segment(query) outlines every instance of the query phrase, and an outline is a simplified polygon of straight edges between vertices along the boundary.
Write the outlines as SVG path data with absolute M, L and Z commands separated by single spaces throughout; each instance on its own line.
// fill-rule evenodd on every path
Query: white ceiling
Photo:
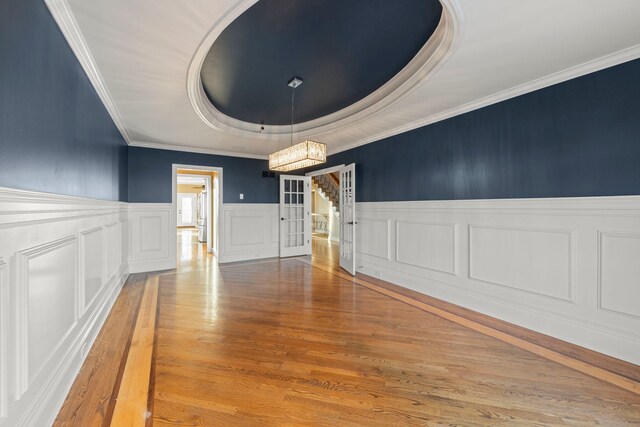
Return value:
M 370 142 L 622 62 L 640 57 L 640 0 L 442 0 L 443 4 L 454 14 L 458 24 L 453 42 L 448 54 L 434 70 L 386 108 L 351 122 L 343 117 L 342 126 L 326 126 L 297 135 L 327 143 L 330 154 Z M 228 24 L 233 15 L 247 9 L 256 0 L 109 0 L 46 0 L 60 26 L 120 129 L 131 145 L 228 154 L 261 158 L 270 152 L 288 145 L 288 138 L 278 134 L 238 133 L 215 129 L 196 112 L 188 93 L 187 78 L 192 61 L 202 44 L 209 47 L 213 33 Z

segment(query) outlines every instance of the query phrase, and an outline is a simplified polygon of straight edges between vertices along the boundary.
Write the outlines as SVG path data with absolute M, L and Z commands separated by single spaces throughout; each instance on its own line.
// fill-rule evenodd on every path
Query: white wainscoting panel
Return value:
M 17 299 L 18 316 L 16 320 L 17 341 L 16 352 L 17 363 L 16 370 L 16 397 L 20 398 L 38 376 L 42 373 L 46 374 L 60 347 L 68 343 L 68 339 L 76 324 L 78 316 L 78 300 L 79 296 L 77 274 L 77 240 L 75 236 L 68 236 L 61 239 L 21 251 L 16 253 L 16 282 L 15 292 Z
M 389 241 L 390 237 L 390 221 L 385 219 L 379 219 L 359 218 L 357 224 L 359 231 L 356 237 L 356 247 L 361 249 L 362 252 L 370 256 L 390 260 L 391 258 Z M 339 223 L 336 225 L 339 227 Z
M 121 227 L 127 216 L 126 204 L 73 197 L 0 188 L 0 425 L 5 426 L 46 426 L 52 424 L 90 348 L 128 275 L 127 264 L 123 261 L 121 244 L 128 229 Z
M 640 319 L 640 234 L 609 232 L 602 231 L 599 237 L 599 267 L 600 271 L 599 284 L 599 307 L 604 310 L 609 310 L 616 313 L 632 316 Z
M 80 233 L 80 262 L 81 266 L 80 271 L 80 312 L 84 313 L 96 298 L 106 280 L 105 266 L 106 248 L 103 226 Z
M 480 226 L 470 225 L 469 230 L 469 278 L 478 280 L 570 301 L 572 296 L 572 261 L 571 230 L 556 230 L 517 228 L 506 228 L 498 226 Z
M 106 280 L 110 279 L 117 273 L 121 260 L 121 246 L 122 234 L 120 221 L 110 224 L 105 227 L 106 237 Z
M 416 222 L 396 221 L 396 262 L 451 274 L 457 274 L 457 224 L 424 223 Z
M 7 341 L 8 330 L 7 329 L 7 319 L 9 310 L 7 286 L 6 271 L 6 264 L 0 256 L 0 425 L 7 416 L 8 388 L 7 365 L 8 350 Z
M 624 197 L 390 202 L 358 203 L 358 271 L 548 335 L 635 363 L 640 364 L 640 217 L 640 196 Z
M 279 247 L 278 243 L 279 235 L 279 217 L 277 204 L 234 204 L 224 203 L 222 209 L 221 248 L 219 262 L 223 263 L 274 257 L 279 256 Z
M 128 205 L 129 211 L 129 270 L 132 273 L 172 269 L 176 267 L 176 228 L 171 225 L 171 215 L 172 205 L 168 203 L 136 203 Z

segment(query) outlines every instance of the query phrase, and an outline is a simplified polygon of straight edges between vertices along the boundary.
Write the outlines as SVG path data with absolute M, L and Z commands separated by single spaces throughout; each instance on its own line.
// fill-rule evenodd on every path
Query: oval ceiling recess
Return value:
M 336 112 L 361 100 L 381 87 L 402 70 L 424 46 L 437 28 L 442 14 L 442 5 L 435 0 L 260 0 L 244 12 L 222 31 L 208 51 L 200 72 L 203 89 L 211 104 L 223 114 L 245 122 L 268 125 L 285 125 L 291 123 L 291 101 L 292 89 L 287 86 L 288 79 L 296 75 L 305 81 L 295 92 L 295 123 L 307 122 Z

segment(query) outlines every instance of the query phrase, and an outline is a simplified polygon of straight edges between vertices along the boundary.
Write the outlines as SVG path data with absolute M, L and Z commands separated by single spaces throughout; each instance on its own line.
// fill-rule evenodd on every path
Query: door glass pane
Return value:
M 303 204 L 304 204 L 304 196 L 303 194 L 299 194 L 298 197 L 298 203 Z
M 285 192 L 289 192 L 291 191 L 290 188 L 290 180 L 285 180 L 284 183 L 285 188 Z
M 292 204 L 296 204 L 298 203 L 297 200 L 297 194 L 292 194 L 291 197 L 291 202 Z
M 183 196 L 181 205 L 182 213 L 182 222 L 185 223 L 192 223 L 193 221 L 193 208 L 192 203 L 193 199 L 189 197 L 184 197 Z
M 285 194 L 284 197 L 284 201 L 285 199 L 284 203 L 286 204 L 290 204 L 290 194 Z

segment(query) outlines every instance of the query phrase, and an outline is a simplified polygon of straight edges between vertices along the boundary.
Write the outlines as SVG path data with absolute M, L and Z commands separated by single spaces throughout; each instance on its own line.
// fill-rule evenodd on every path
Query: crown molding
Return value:
M 640 58 L 640 44 L 601 57 L 510 88 L 430 116 L 386 131 L 342 146 L 334 150 L 328 149 L 328 155 L 332 155 L 409 131 L 494 104 L 560 83 L 608 68 L 617 65 Z
M 575 78 L 626 62 L 640 58 L 640 44 L 624 49 L 510 88 L 444 111 L 335 148 L 328 147 L 328 155 L 332 155 L 450 118 Z M 244 153 L 188 146 L 136 141 L 131 137 L 108 89 L 66 0 L 44 0 L 51 13 L 117 127 L 128 145 L 149 148 L 268 160 L 268 155 Z M 353 125 L 393 106 L 403 97 L 402 93 L 398 98 L 378 102 L 337 122 L 320 124 L 318 120 L 335 119 L 334 115 L 347 111 L 358 103 L 339 112 L 300 125 L 308 125 L 307 129 L 300 127 L 301 134 L 308 138 L 310 133 L 334 131 L 340 127 Z M 464 34 L 464 22 L 461 8 L 457 0 L 442 0 L 443 8 L 443 20 L 438 28 L 444 32 L 444 17 L 446 11 L 452 11 L 447 32 L 450 38 L 448 50 L 439 54 L 441 56 L 432 69 L 425 69 L 426 75 L 415 75 L 413 79 L 425 79 L 439 68 L 456 48 Z M 258 0 L 241 0 L 236 7 L 231 10 L 219 21 L 205 38 L 198 50 L 203 49 L 203 59 L 218 34 L 238 16 Z M 206 100 L 206 111 L 213 107 L 204 94 L 199 77 L 200 64 L 194 54 L 187 77 L 187 91 L 192 104 Z M 240 131 L 252 138 L 260 138 L 272 141 L 287 137 L 289 130 L 278 132 L 258 134 L 252 131 L 248 132 L 240 125 Z M 220 129 L 208 123 L 198 110 L 203 108 L 193 106 L 203 121 L 216 129 L 228 132 L 228 129 Z M 410 86 L 407 90 L 417 83 L 406 80 L 405 83 Z M 382 88 L 360 102 L 367 100 L 375 94 L 379 95 Z M 401 73 L 410 68 L 408 65 Z M 371 108 L 379 108 L 375 112 Z M 253 128 L 256 124 L 248 124 Z
M 54 19 L 85 72 L 116 126 L 127 143 L 129 145 L 132 139 L 107 87 L 105 82 L 98 68 L 70 7 L 67 0 L 44 0 Z
M 134 141 L 136 140 L 130 142 L 129 146 L 136 147 L 159 149 L 173 151 L 178 151 L 222 156 L 246 158 L 264 160 L 268 160 L 268 155 L 234 152 L 196 147 L 189 146 L 175 145 L 151 142 Z

